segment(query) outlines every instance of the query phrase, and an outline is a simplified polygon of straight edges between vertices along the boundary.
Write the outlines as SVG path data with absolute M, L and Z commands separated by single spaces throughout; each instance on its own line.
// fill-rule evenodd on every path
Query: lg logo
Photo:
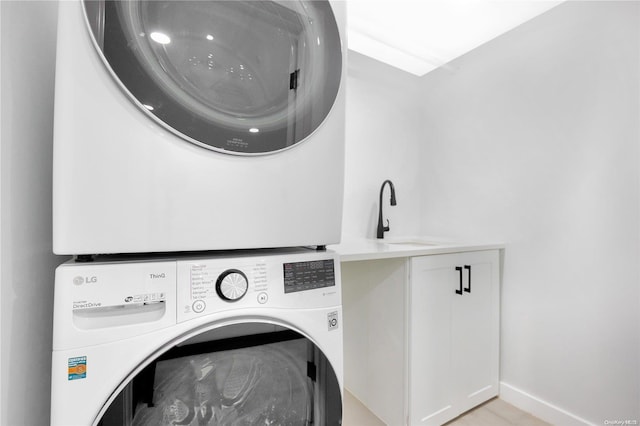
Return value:
M 73 278 L 73 284 L 78 286 L 87 283 L 97 283 L 98 279 L 97 280 L 97 276 L 85 277 L 79 276 L 77 276 Z

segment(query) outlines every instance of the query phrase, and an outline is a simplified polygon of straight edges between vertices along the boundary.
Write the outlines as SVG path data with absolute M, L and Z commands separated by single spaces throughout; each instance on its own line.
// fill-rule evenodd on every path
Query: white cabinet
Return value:
M 416 257 L 410 259 L 408 343 L 408 396 L 409 424 L 414 425 L 440 425 L 477 405 L 498 394 L 499 342 L 499 263 L 498 250 Z
M 389 426 L 440 425 L 498 394 L 499 342 L 499 293 L 500 281 L 499 250 L 484 250 L 389 259 L 342 262 L 345 366 L 345 387 L 358 399 Z

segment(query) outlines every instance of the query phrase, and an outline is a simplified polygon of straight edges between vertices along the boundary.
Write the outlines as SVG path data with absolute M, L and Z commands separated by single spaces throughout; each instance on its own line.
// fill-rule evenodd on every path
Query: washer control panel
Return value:
M 339 274 L 339 261 L 334 253 L 305 251 L 291 254 L 244 255 L 246 256 L 182 260 L 177 261 L 177 321 L 181 322 L 200 316 L 237 309 L 266 307 L 275 308 L 322 308 L 341 304 Z
M 300 249 L 255 251 L 232 255 L 224 254 L 204 258 L 152 259 L 145 261 L 118 261 L 106 260 L 83 264 L 69 261 L 56 268 L 54 311 L 54 346 L 56 350 L 84 345 L 95 345 L 122 339 L 165 328 L 176 323 L 211 315 L 233 312 L 234 316 L 251 315 L 273 315 L 275 309 L 321 309 L 341 306 L 340 262 L 336 254 L 330 251 L 322 252 Z M 332 318 L 328 318 L 330 326 L 334 323 Z

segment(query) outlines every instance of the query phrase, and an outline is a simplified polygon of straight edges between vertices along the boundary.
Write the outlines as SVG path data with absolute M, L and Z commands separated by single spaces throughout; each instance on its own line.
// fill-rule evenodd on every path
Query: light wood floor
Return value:
M 343 417 L 342 426 L 385 426 L 385 424 L 370 411 L 357 399 L 349 392 L 345 390 L 344 392 Z
M 466 413 L 446 424 L 446 426 L 550 426 L 549 424 L 513 406 L 498 398 L 495 398 Z M 383 422 L 374 415 L 351 394 L 345 390 L 344 402 L 343 421 L 343 426 L 386 426 Z
M 550 424 L 545 422 L 534 416 L 517 408 L 510 404 L 498 398 L 494 398 L 446 424 L 448 426 L 550 426 Z

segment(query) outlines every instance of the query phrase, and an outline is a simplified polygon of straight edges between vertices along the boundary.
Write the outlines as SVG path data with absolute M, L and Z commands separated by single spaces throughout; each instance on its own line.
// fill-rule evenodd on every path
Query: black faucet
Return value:
M 387 218 L 387 225 L 385 226 L 383 225 L 382 202 L 383 191 L 386 184 L 388 183 L 390 187 L 391 192 L 390 201 L 391 206 L 396 206 L 396 200 L 395 191 L 393 183 L 389 180 L 385 180 L 382 184 L 380 191 L 379 210 L 378 222 L 377 229 L 377 238 L 380 239 L 384 238 L 384 232 L 389 231 L 389 222 Z

